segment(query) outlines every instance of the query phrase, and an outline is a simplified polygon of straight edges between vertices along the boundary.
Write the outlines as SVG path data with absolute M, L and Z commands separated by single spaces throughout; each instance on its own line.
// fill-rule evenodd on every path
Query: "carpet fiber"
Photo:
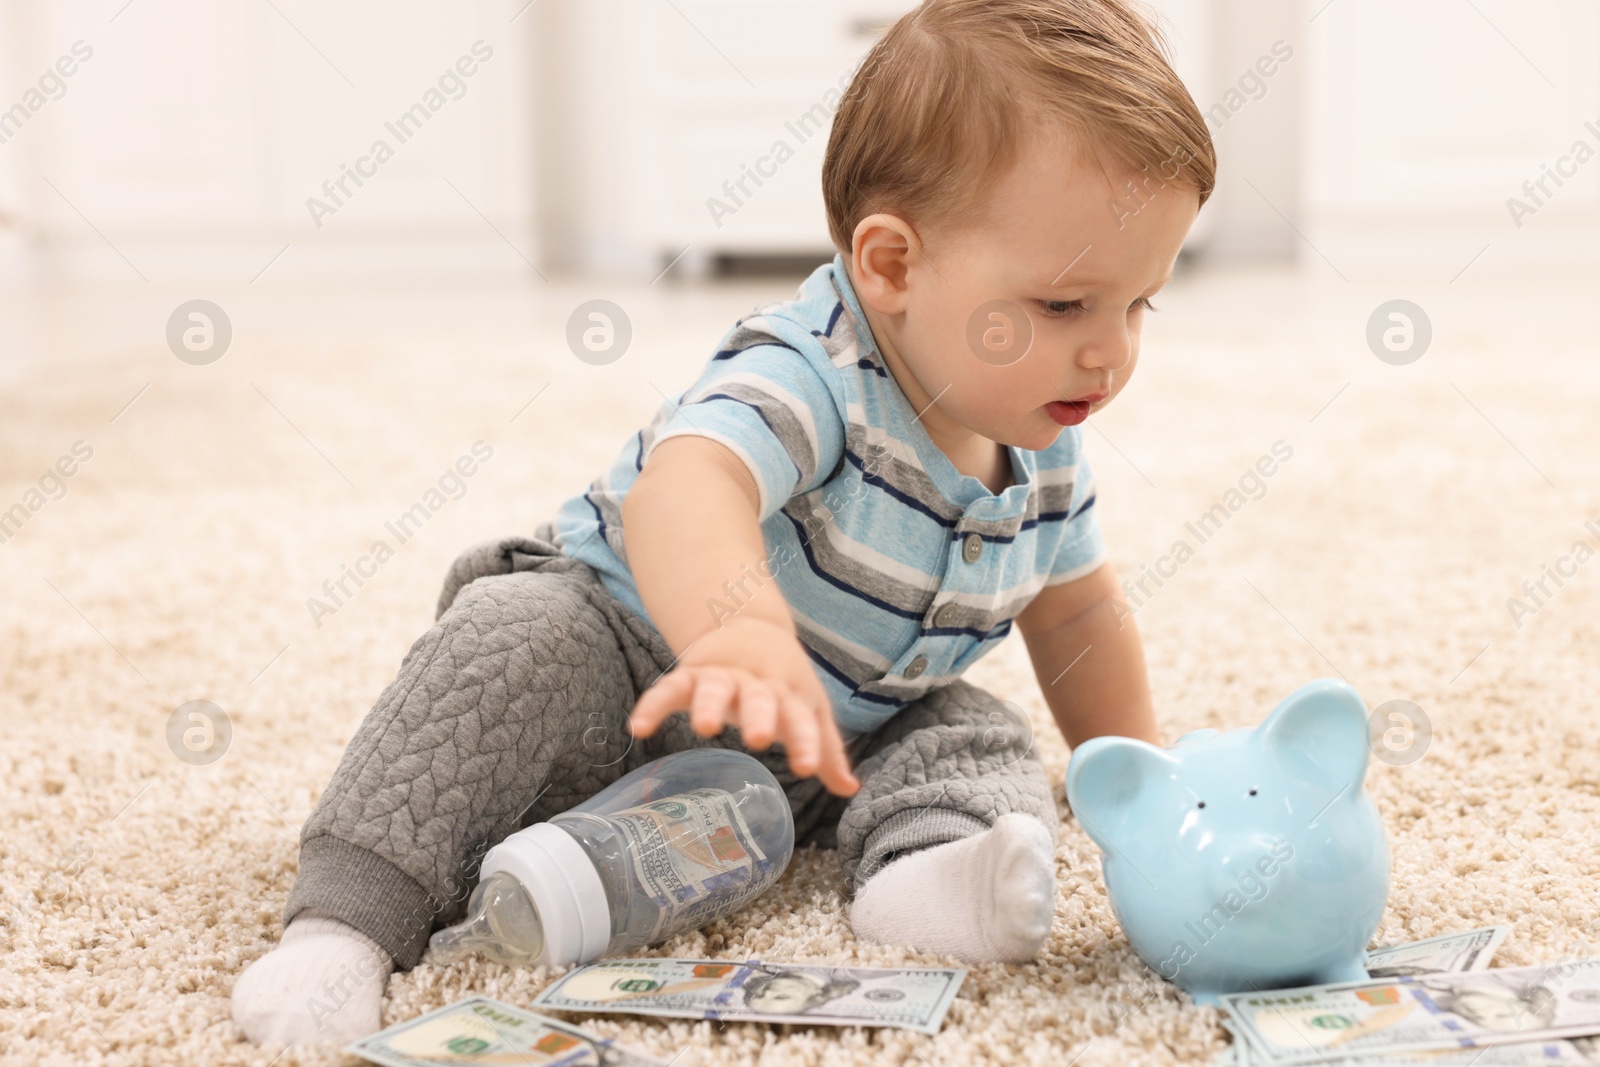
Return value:
M 733 317 L 793 289 L 787 282 L 687 289 L 541 286 L 531 293 L 211 293 L 233 318 L 233 347 L 209 367 L 180 363 L 165 347 L 166 316 L 191 293 L 42 297 L 0 312 L 0 512 L 23 502 L 27 522 L 0 547 L 0 710 L 5 726 L 0 782 L 0 1060 L 18 1064 L 306 1064 L 340 1062 L 337 1051 L 251 1047 L 229 1021 L 229 994 L 240 969 L 272 947 L 297 865 L 297 835 L 354 729 L 430 616 L 446 564 L 468 543 L 531 528 L 597 473 L 663 399 L 689 382 Z M 1101 482 L 1098 508 L 1116 566 L 1132 579 L 1186 537 L 1194 557 L 1144 589 L 1138 611 L 1163 733 L 1254 724 L 1292 688 L 1316 676 L 1345 676 L 1372 706 L 1403 698 L 1424 708 L 1435 736 L 1415 763 L 1374 763 L 1367 780 L 1390 834 L 1394 884 L 1377 941 L 1407 940 L 1498 921 L 1513 925 L 1501 965 L 1600 953 L 1600 724 L 1600 560 L 1566 560 L 1578 540 L 1600 546 L 1600 384 L 1589 281 L 1501 283 L 1485 278 L 1399 286 L 1247 274 L 1179 278 L 1149 321 L 1141 367 L 1125 394 L 1085 432 Z M 1068 821 L 1058 850 L 1059 894 L 1053 935 L 1034 963 L 973 967 L 939 1035 L 597 1017 L 573 1019 L 664 1061 L 690 1045 L 707 1064 L 1204 1063 L 1227 1044 L 1216 1017 L 1154 979 L 1132 953 L 1106 902 L 1095 847 Z M 739 916 L 662 947 L 670 955 L 930 966 L 940 959 L 856 944 L 844 917 L 834 856 L 802 852 L 776 890 Z M 383 1019 L 393 1024 L 476 992 L 524 1006 L 554 975 L 473 961 L 443 970 L 427 964 L 390 979 Z M 1028 710 L 1057 789 L 1068 762 L 1017 638 L 978 665 L 969 677 Z M 619 301 L 633 318 L 633 345 L 622 361 L 599 368 L 572 358 L 562 338 L 570 309 L 598 294 Z M 1430 350 L 1408 367 L 1377 360 L 1364 341 L 1371 310 L 1399 294 L 1423 304 L 1434 321 Z M 481 439 L 494 455 L 402 545 L 384 526 L 420 500 Z M 1186 529 L 1281 440 L 1293 455 L 1201 545 Z M 177 707 L 203 699 L 226 715 L 228 750 L 211 765 L 186 763 Z M 382 538 L 397 550 L 350 598 L 323 593 Z M 1546 567 L 1570 573 L 1534 602 L 1521 589 Z M 64 496 L 46 472 L 84 442 Z

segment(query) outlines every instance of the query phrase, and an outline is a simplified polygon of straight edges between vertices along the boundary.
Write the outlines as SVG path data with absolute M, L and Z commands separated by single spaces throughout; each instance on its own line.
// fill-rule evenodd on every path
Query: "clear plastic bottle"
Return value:
M 794 843 L 793 819 L 786 796 L 768 769 L 747 754 L 726 749 L 704 748 L 669 755 L 642 766 L 579 806 L 508 836 L 485 855 L 463 922 L 433 933 L 429 951 L 436 962 L 448 963 L 475 952 L 502 963 L 561 966 L 629 953 L 704 926 L 738 909 L 770 887 L 788 866 Z

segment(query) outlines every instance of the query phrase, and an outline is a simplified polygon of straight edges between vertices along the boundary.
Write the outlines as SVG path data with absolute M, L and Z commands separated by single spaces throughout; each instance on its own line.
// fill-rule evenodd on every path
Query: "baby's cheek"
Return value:
M 1111 395 L 1108 400 L 1115 399 L 1128 382 L 1137 367 L 1139 356 L 1138 348 L 1135 346 L 1132 354 L 1125 365 L 1113 372 Z

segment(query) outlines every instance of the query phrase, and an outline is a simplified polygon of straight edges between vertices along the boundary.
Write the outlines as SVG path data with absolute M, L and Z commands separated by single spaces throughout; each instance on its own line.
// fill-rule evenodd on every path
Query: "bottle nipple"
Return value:
M 513 965 L 531 965 L 544 949 L 544 934 L 538 912 L 531 897 L 519 879 L 504 871 L 497 871 L 478 883 L 469 898 L 467 916 L 461 923 L 435 932 L 429 940 L 429 952 L 434 962 L 447 965 L 475 953 L 497 962 Z

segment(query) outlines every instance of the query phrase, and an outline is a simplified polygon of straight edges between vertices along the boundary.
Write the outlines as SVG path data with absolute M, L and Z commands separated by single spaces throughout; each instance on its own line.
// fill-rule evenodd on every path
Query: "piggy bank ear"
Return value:
M 1105 851 L 1123 837 L 1125 828 L 1176 773 L 1178 761 L 1159 748 L 1143 741 L 1122 736 L 1100 736 L 1084 742 L 1073 751 L 1067 774 L 1066 789 L 1069 805 L 1091 839 Z
M 1257 741 L 1296 779 L 1326 784 L 1336 790 L 1362 783 L 1370 754 L 1368 712 L 1363 700 L 1353 687 L 1336 679 L 1320 679 L 1303 685 L 1281 701 L 1255 733 Z

